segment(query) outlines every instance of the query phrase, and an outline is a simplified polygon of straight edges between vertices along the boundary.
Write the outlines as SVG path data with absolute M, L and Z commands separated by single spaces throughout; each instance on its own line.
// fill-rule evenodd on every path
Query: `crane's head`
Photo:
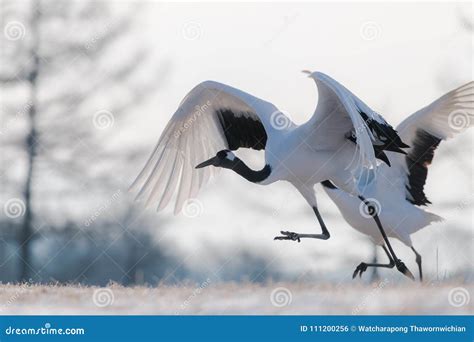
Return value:
M 222 150 L 217 153 L 215 157 L 211 158 L 210 159 L 199 164 L 195 167 L 196 169 L 201 168 L 208 166 L 211 166 L 227 168 L 231 168 L 235 165 L 236 158 L 235 154 L 229 150 Z

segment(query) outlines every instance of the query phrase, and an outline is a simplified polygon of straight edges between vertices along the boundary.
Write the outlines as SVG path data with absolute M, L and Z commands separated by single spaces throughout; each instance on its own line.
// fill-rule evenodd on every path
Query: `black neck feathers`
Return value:
M 263 169 L 256 171 L 249 168 L 243 161 L 236 157 L 231 161 L 230 165 L 226 165 L 226 169 L 227 168 L 232 170 L 247 180 L 254 183 L 258 183 L 263 181 L 268 178 L 271 173 L 271 169 L 270 165 L 265 165 Z

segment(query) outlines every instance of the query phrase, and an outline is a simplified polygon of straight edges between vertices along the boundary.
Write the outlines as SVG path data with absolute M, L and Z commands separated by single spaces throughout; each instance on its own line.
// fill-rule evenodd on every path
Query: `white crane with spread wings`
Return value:
M 382 162 L 388 163 L 386 151 L 405 153 L 401 148 L 407 148 L 396 132 L 387 122 L 347 89 L 329 76 L 319 72 L 307 73 L 317 84 L 319 96 L 317 108 L 309 121 L 302 125 L 296 125 L 272 104 L 229 86 L 208 80 L 198 85 L 187 94 L 170 120 L 145 166 L 131 187 L 138 192 L 137 198 L 146 200 L 148 206 L 155 205 L 159 212 L 175 197 L 175 213 L 179 213 L 187 199 L 196 197 L 199 191 L 220 168 L 230 169 L 250 182 L 266 185 L 279 181 L 288 181 L 299 191 L 313 210 L 322 229 L 321 234 L 307 234 L 284 231 L 274 239 L 299 241 L 304 238 L 327 239 L 331 236 L 318 210 L 314 185 L 328 179 L 339 188 L 368 205 L 360 185 L 368 173 L 378 170 L 377 166 Z M 260 170 L 252 170 L 232 152 L 240 148 L 249 148 L 265 151 L 265 166 Z M 401 260 L 396 257 L 376 213 L 373 218 L 398 270 L 413 279 L 412 275 Z
M 373 199 L 373 210 L 377 210 L 380 219 L 389 237 L 396 238 L 412 249 L 416 256 L 416 261 L 418 265 L 420 281 L 423 277 L 421 255 L 414 249 L 410 235 L 434 222 L 443 220 L 439 216 L 424 210 L 419 206 L 425 206 L 431 203 L 425 195 L 424 188 L 428 172 L 428 167 L 431 163 L 436 149 L 442 140 L 446 140 L 474 125 L 474 81 L 464 85 L 447 93 L 429 105 L 421 109 L 407 118 L 398 125 L 396 129 L 403 141 L 410 145 L 406 155 L 388 153 L 388 158 L 391 168 L 386 164 L 379 165 L 375 171 L 378 177 L 365 182 L 362 194 L 367 199 Z M 371 237 L 376 244 L 382 245 L 389 258 L 389 264 L 379 264 L 361 263 L 354 272 L 353 276 L 360 275 L 369 267 L 392 267 L 393 261 L 390 254 L 383 245 L 384 241 L 381 237 L 378 229 L 371 217 L 360 204 L 359 200 L 349 195 L 330 181 L 324 181 L 322 184 L 328 195 L 335 203 L 348 223 L 357 230 Z

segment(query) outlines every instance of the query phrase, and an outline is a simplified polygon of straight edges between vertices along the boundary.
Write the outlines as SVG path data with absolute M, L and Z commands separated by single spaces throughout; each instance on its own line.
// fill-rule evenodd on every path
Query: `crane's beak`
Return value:
M 210 159 L 199 164 L 195 167 L 197 169 L 202 168 L 208 166 L 214 165 L 215 161 L 216 161 L 217 157 L 214 157 Z

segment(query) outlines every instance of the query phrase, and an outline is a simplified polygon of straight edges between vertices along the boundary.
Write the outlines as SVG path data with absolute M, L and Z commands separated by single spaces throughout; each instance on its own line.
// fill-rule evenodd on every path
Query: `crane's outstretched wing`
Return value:
M 428 172 L 428 167 L 433 159 L 435 150 L 441 141 L 451 138 L 457 134 L 474 125 L 474 82 L 472 81 L 447 93 L 429 105 L 412 114 L 397 126 L 397 131 L 402 139 L 411 146 L 407 151 L 407 156 L 389 155 L 393 165 L 393 172 L 404 179 L 406 188 L 406 199 L 416 205 L 426 205 L 430 203 L 424 192 L 424 187 Z
M 347 167 L 360 176 L 363 169 L 374 169 L 377 165 L 376 159 L 380 159 L 391 165 L 384 151 L 390 151 L 405 153 L 402 149 L 409 146 L 404 144 L 395 130 L 386 121 L 346 88 L 330 77 L 320 72 L 314 72 L 309 75 L 316 81 L 319 96 L 317 107 L 313 116 L 305 125 L 309 138 L 315 148 L 336 151 L 349 140 L 357 145 L 356 151 L 353 160 L 349 161 Z
M 219 168 L 207 168 L 195 169 L 195 166 L 215 155 L 218 151 L 226 149 L 235 150 L 241 147 L 259 150 L 264 149 L 268 138 L 279 133 L 273 127 L 271 122 L 273 113 L 283 114 L 272 104 L 229 86 L 211 81 L 207 81 L 198 85 L 188 93 L 181 103 L 164 130 L 151 156 L 131 187 L 131 191 L 138 191 L 137 199 L 147 199 L 146 206 L 157 204 L 157 212 L 164 208 L 176 194 L 175 214 L 180 212 L 186 200 L 195 197 L 201 188 Z

